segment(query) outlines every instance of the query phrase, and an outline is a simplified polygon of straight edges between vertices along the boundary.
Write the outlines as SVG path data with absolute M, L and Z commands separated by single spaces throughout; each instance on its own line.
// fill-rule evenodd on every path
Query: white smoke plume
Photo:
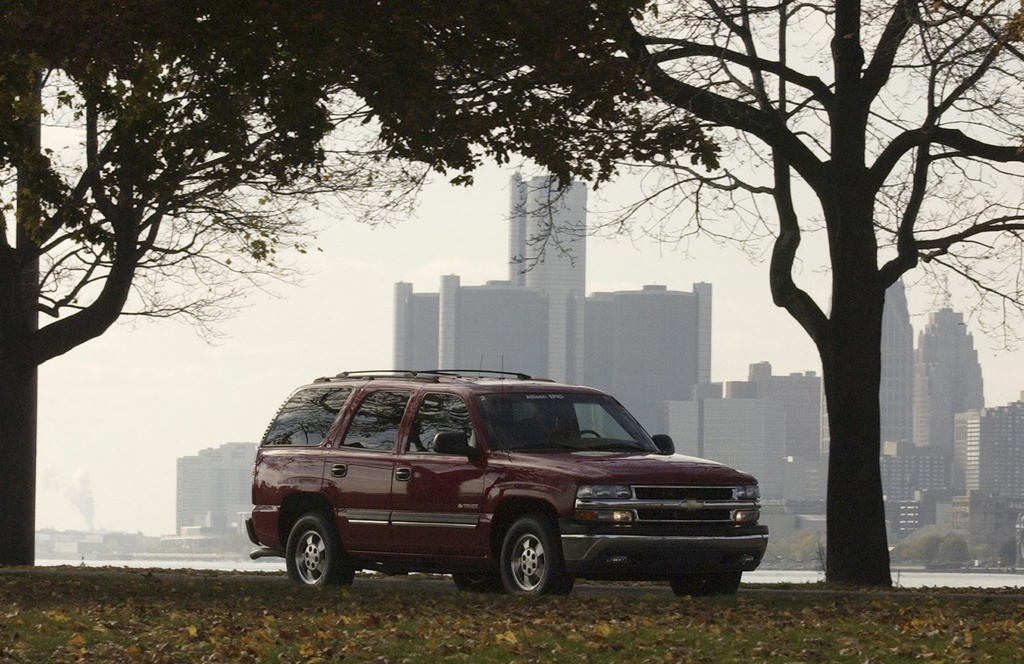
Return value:
M 95 505 L 88 468 L 80 467 L 71 476 L 50 465 L 45 468 L 43 475 L 44 481 L 48 487 L 56 490 L 72 503 L 85 520 L 86 530 L 94 530 Z

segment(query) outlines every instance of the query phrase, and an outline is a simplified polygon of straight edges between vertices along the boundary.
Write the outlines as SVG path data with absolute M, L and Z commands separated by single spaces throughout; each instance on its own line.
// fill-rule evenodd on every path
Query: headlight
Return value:
M 630 499 L 632 495 L 631 487 L 627 485 L 583 485 L 578 488 L 576 495 L 577 499 L 585 500 L 618 499 Z
M 746 485 L 742 486 L 734 487 L 734 500 L 750 500 L 755 501 L 760 500 L 760 491 L 758 485 Z

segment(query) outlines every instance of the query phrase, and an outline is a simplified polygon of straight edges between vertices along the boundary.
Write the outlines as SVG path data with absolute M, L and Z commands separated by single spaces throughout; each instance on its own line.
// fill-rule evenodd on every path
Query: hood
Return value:
M 577 477 L 580 481 L 589 482 L 636 484 L 697 485 L 756 484 L 757 480 L 751 475 L 714 461 L 678 454 L 669 456 L 654 454 L 641 454 L 622 452 L 583 451 L 579 452 L 541 452 L 527 453 L 519 451 L 509 453 L 510 462 L 519 467 L 531 466 L 549 471 L 556 471 Z

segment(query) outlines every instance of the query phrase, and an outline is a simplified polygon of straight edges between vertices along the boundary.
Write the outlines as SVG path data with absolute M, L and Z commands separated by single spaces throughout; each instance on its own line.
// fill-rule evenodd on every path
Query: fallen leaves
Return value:
M 141 662 L 163 664 L 194 662 L 331 662 L 341 660 L 382 664 L 439 660 L 477 662 L 747 662 L 756 661 L 829 662 L 939 661 L 946 662 L 1010 661 L 1024 650 L 1024 598 L 1016 594 L 948 594 L 929 592 L 856 593 L 791 590 L 745 591 L 736 596 L 693 600 L 675 598 L 667 592 L 580 594 L 567 597 L 531 598 L 458 593 L 446 584 L 396 584 L 361 578 L 349 590 L 300 588 L 268 575 L 210 576 L 120 572 L 0 571 L 0 662 Z

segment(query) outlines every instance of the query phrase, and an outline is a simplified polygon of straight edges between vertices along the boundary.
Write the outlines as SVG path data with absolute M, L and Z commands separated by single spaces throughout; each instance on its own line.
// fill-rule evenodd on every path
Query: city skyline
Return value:
M 393 287 L 396 282 L 436 284 L 439 275 L 458 273 L 465 283 L 484 283 L 499 276 L 507 248 L 508 170 L 482 169 L 472 189 L 438 184 L 427 189 L 418 216 L 397 226 L 372 229 L 345 221 L 321 220 L 323 231 L 315 245 L 323 248 L 296 261 L 309 272 L 301 287 L 278 285 L 279 300 L 254 291 L 244 302 L 252 306 L 219 327 L 226 337 L 217 345 L 207 345 L 188 327 L 170 322 L 117 325 L 103 336 L 41 367 L 39 473 L 37 527 L 83 528 L 85 495 L 91 495 L 94 525 L 98 529 L 173 533 L 175 459 L 230 441 L 256 441 L 291 389 L 317 376 L 345 370 L 391 368 Z M 681 291 L 702 280 L 714 285 L 712 381 L 743 380 L 750 364 L 768 360 L 779 374 L 821 370 L 812 342 L 790 317 L 771 303 L 765 262 L 755 263 L 735 248 L 697 239 L 680 245 L 657 243 L 637 238 L 591 237 L 587 239 L 588 293 L 638 289 L 653 283 Z M 998 351 L 989 339 L 974 336 L 985 375 L 986 403 L 996 406 L 1019 399 L 1024 363 L 1019 354 Z M 915 331 L 932 308 L 931 296 L 916 292 L 908 280 L 908 298 Z M 629 182 L 590 195 L 594 208 L 635 197 Z M 820 301 L 825 301 L 818 264 L 809 257 L 798 277 Z

